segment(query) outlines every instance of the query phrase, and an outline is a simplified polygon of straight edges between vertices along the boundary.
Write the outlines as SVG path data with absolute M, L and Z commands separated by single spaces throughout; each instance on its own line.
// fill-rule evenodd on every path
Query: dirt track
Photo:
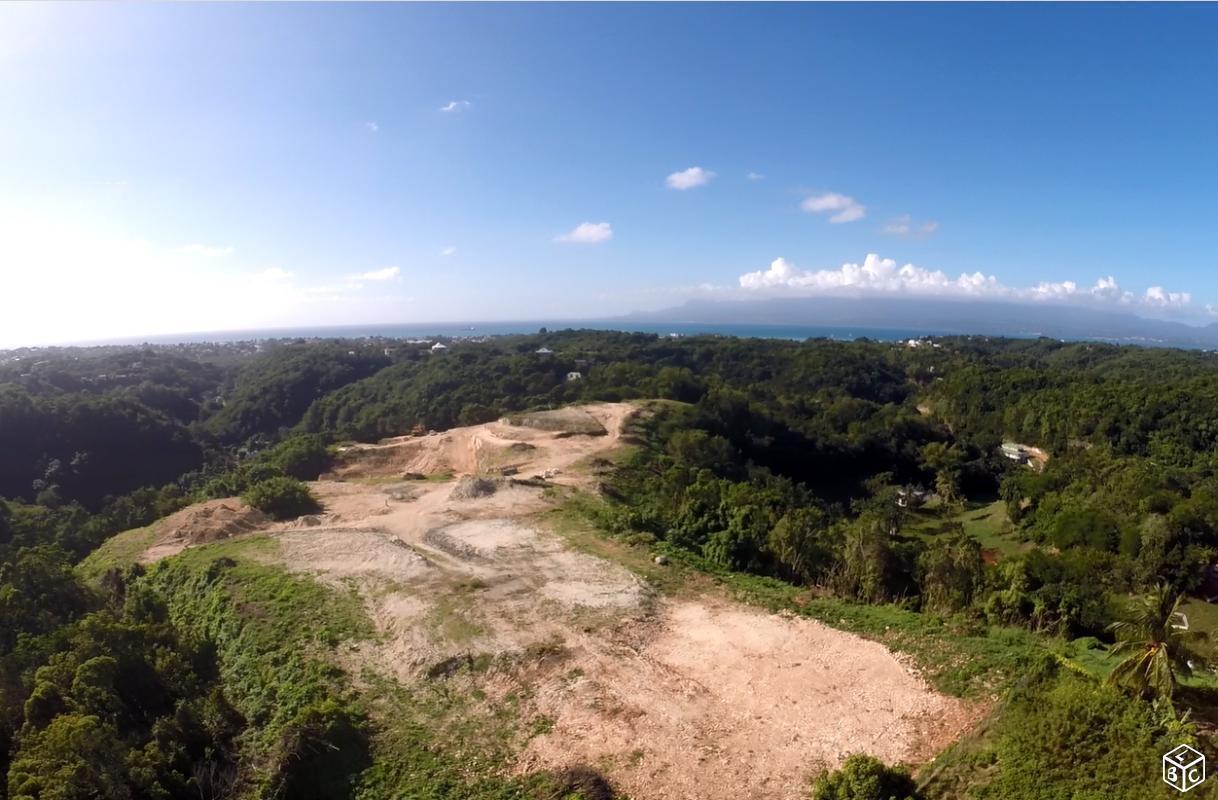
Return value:
M 811 622 L 769 614 L 714 598 L 660 599 L 622 566 L 574 550 L 538 524 L 537 514 L 551 507 L 543 488 L 502 479 L 479 484 L 403 479 L 404 475 L 488 473 L 507 467 L 521 478 L 545 477 L 551 483 L 588 489 L 595 480 L 586 463 L 618 446 L 630 404 L 600 404 L 510 423 L 505 421 L 349 449 L 331 475 L 313 485 L 325 513 L 263 528 L 277 532 L 284 564 L 337 586 L 357 586 L 384 638 L 350 654 L 357 663 L 374 665 L 406 681 L 422 680 L 453 658 L 486 654 L 496 666 L 478 678 L 491 698 L 513 691 L 527 698 L 523 712 L 552 720 L 548 731 L 531 739 L 516 769 L 586 763 L 602 768 L 630 796 L 660 800 L 786 799 L 806 796 L 806 777 L 856 752 L 869 752 L 891 762 L 922 762 L 969 726 L 969 711 L 958 701 L 938 695 L 881 645 Z M 191 529 L 178 526 L 153 549 L 159 557 L 191 541 Z

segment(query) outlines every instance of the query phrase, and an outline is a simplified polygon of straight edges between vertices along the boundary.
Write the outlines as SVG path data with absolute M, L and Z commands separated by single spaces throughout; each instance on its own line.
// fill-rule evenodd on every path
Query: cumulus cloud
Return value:
M 440 108 L 439 111 L 446 113 L 458 113 L 469 109 L 472 104 L 470 101 L 462 100 L 453 100 Z
M 757 181 L 765 179 L 765 175 L 754 171 L 749 171 L 746 175 L 746 179 L 752 181 Z
M 400 268 L 396 266 L 391 266 L 380 269 L 366 272 L 356 275 L 350 276 L 349 280 L 355 282 L 377 282 L 388 281 L 396 279 L 400 276 Z
M 837 224 L 846 223 L 858 220 L 865 216 L 865 206 L 851 197 L 834 192 L 829 192 L 808 197 L 800 204 L 803 211 L 816 214 L 829 213 L 829 223 Z
M 705 185 L 716 176 L 716 173 L 698 166 L 694 166 L 684 170 L 672 173 L 666 177 L 665 182 L 668 188 L 682 191 Z
M 808 293 L 863 293 L 867 292 L 898 293 L 980 295 L 1000 287 L 995 277 L 980 273 L 964 274 L 954 279 L 939 270 L 931 271 L 909 264 L 898 266 L 896 261 L 868 253 L 862 264 L 848 263 L 835 270 L 810 271 L 797 269 L 794 265 L 782 258 L 775 259 L 767 270 L 748 273 L 739 277 L 740 286 L 745 289 L 780 289 L 799 290 Z
M 584 222 L 568 232 L 555 237 L 554 241 L 562 243 L 589 244 L 601 243 L 612 238 L 613 234 L 610 223 L 606 222 Z
M 454 255 L 457 251 L 457 247 L 452 245 L 443 248 L 439 253 L 443 256 L 449 256 Z
M 235 251 L 231 246 L 214 246 L 198 243 L 193 243 L 182 246 L 179 250 L 184 254 L 190 256 L 197 256 L 207 258 L 219 258 L 229 256 Z
M 1186 292 L 1168 292 L 1159 286 L 1152 286 L 1147 289 L 1144 296 L 1144 302 L 1149 305 L 1165 308 L 1180 308 L 1187 307 L 1191 302 L 1191 294 Z
M 896 236 L 918 238 L 929 236 L 936 232 L 939 226 L 938 222 L 932 220 L 915 223 L 910 214 L 904 214 L 889 220 L 882 229 L 882 233 Z
M 839 296 L 898 295 L 966 299 L 984 299 L 1023 302 L 1054 302 L 1078 305 L 1115 305 L 1148 310 L 1189 310 L 1192 296 L 1186 292 L 1170 292 L 1158 286 L 1150 287 L 1141 296 L 1122 288 L 1112 276 L 1101 277 L 1092 286 L 1083 286 L 1073 281 L 1043 282 L 1027 287 L 1011 287 L 1000 282 L 997 277 L 980 272 L 964 273 L 953 277 L 940 270 L 932 270 L 909 264 L 899 265 L 895 260 L 868 253 L 862 263 L 845 263 L 837 269 L 803 270 L 783 258 L 775 259 L 768 268 L 743 274 L 738 279 L 739 286 L 748 293 Z

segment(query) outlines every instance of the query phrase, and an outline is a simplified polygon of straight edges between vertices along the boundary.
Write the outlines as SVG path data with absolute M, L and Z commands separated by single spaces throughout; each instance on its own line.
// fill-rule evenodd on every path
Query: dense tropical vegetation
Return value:
M 1153 797 L 1160 750 L 1183 741 L 1212 752 L 1208 723 L 1218 708 L 1204 631 L 1181 627 L 1186 598 L 1218 593 L 1218 355 L 1044 340 L 938 339 L 932 344 L 801 342 L 566 331 L 451 343 L 442 354 L 421 343 L 374 341 L 281 341 L 253 347 L 55 349 L 0 355 L 0 768 L 0 798 L 310 796 L 419 797 L 530 797 L 543 783 L 470 784 L 449 771 L 429 744 L 412 741 L 417 764 L 376 762 L 378 732 L 341 672 L 314 655 L 318 646 L 368 634 L 342 597 L 305 581 L 213 554 L 188 553 L 150 569 L 92 569 L 79 565 L 108 536 L 147 525 L 195 500 L 239 495 L 277 517 L 304 513 L 313 502 L 304 483 L 328 469 L 330 444 L 487 421 L 517 410 L 591 400 L 656 399 L 631 425 L 632 449 L 604 475 L 600 499 L 580 507 L 602 530 L 711 570 L 806 594 L 797 608 L 880 637 L 948 630 L 960 645 L 944 687 L 1001 699 L 981 735 L 950 750 L 919 779 L 860 758 L 808 789 L 817 797 Z M 1020 464 L 999 450 L 1005 440 L 1043 449 L 1048 459 Z M 325 620 L 292 621 L 298 604 L 329 609 Z

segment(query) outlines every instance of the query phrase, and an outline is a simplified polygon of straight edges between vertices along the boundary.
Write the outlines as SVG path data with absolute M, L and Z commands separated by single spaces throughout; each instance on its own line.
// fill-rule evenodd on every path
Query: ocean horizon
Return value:
M 815 338 L 849 341 L 865 338 L 882 341 L 899 341 L 930 336 L 961 335 L 958 331 L 924 328 L 892 328 L 795 324 L 666 322 L 565 320 L 553 321 L 421 323 L 296 327 L 197 332 L 148 336 L 122 337 L 44 345 L 57 347 L 155 344 L 159 345 L 238 342 L 280 339 L 362 338 L 411 339 L 435 338 L 455 339 L 528 334 L 536 334 L 543 328 L 549 331 L 570 330 L 590 330 L 653 334 L 660 336 L 685 336 L 708 335 L 748 338 L 781 339 L 797 341 Z

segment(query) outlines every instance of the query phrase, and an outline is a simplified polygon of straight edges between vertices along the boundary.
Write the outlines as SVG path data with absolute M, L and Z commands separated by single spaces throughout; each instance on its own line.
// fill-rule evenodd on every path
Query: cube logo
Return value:
M 1163 781 L 1181 792 L 1186 792 L 1201 784 L 1205 779 L 1205 759 L 1204 755 L 1188 745 L 1180 745 L 1163 756 Z

